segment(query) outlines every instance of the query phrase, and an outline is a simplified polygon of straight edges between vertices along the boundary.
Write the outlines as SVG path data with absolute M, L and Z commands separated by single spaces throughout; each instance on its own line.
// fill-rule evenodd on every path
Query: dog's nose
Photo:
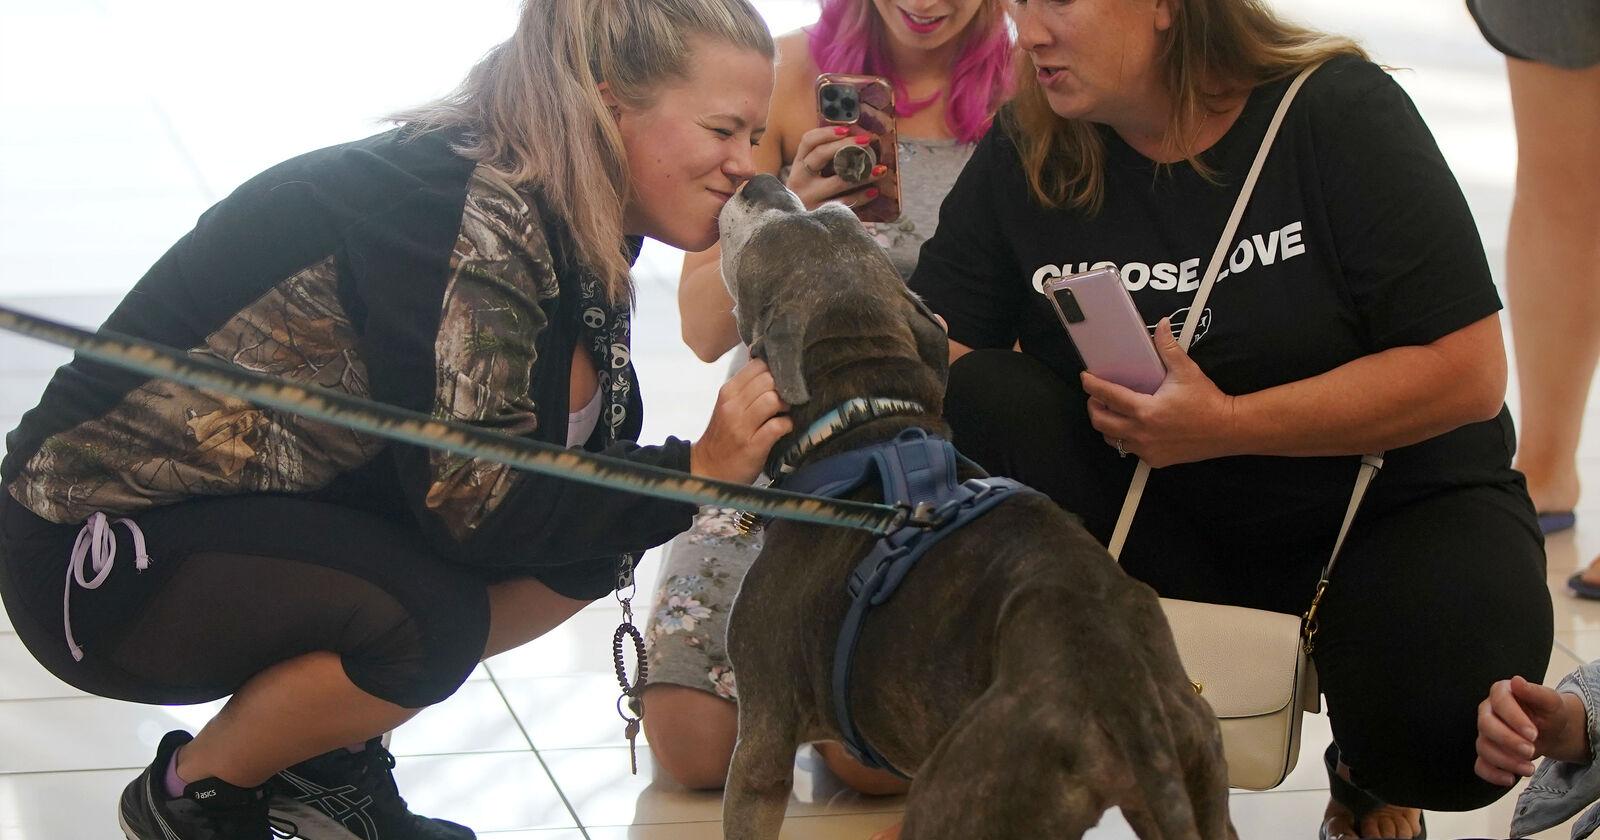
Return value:
M 777 178 L 771 174 L 763 173 L 753 178 L 747 182 L 740 194 L 742 199 L 753 204 L 765 206 L 781 206 L 788 203 L 787 190 L 783 183 Z

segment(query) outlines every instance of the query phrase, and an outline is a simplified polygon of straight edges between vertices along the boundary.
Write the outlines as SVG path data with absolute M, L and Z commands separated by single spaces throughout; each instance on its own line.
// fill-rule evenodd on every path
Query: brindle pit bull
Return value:
M 850 692 L 859 730 L 891 763 L 913 777 L 902 836 L 904 840 L 1079 837 L 1115 805 L 1142 839 L 1233 838 L 1220 734 L 1212 712 L 1188 682 L 1154 591 L 1125 575 L 1075 518 L 1040 495 L 1022 492 L 938 544 L 912 571 L 889 601 L 867 613 Z M 816 449 L 807 460 L 891 438 L 910 425 L 948 436 L 939 414 L 947 369 L 947 338 L 850 211 L 835 203 L 810 212 L 775 179 L 761 175 L 721 211 L 722 265 L 742 338 L 769 364 L 798 430 L 853 397 L 897 397 L 929 407 L 927 415 L 877 418 L 844 432 Z M 875 538 L 863 531 L 779 521 L 768 526 L 764 548 L 744 582 L 730 620 L 729 649 L 740 686 L 738 739 L 726 788 L 723 823 L 728 840 L 776 840 L 783 821 L 796 748 L 805 742 L 841 739 L 832 710 L 831 660 L 847 605 L 846 580 Z M 876 486 L 853 497 L 880 502 Z

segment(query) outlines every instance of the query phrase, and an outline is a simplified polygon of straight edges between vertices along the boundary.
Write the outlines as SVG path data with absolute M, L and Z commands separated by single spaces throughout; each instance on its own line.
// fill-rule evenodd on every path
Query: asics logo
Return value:
M 297 774 L 284 771 L 278 775 L 289 782 L 301 792 L 293 798 L 298 802 L 314 807 L 348 827 L 355 833 L 367 840 L 379 840 L 379 832 L 376 824 L 366 810 L 373 802 L 372 796 L 360 793 L 354 786 L 344 785 L 334 788 L 323 787 Z

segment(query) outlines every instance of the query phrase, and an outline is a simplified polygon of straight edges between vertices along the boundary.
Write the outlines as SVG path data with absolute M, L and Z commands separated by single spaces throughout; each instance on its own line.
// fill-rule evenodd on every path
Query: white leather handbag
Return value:
M 1302 712 L 1321 710 L 1315 670 L 1309 656 L 1313 649 L 1317 625 L 1317 611 L 1351 523 L 1372 478 L 1382 466 L 1381 455 L 1365 455 L 1342 526 L 1306 614 L 1298 616 L 1233 606 L 1161 598 L 1180 656 L 1193 688 L 1210 703 L 1219 720 L 1231 787 L 1263 791 L 1279 785 L 1295 766 L 1299 754 Z M 1180 346 L 1187 350 L 1265 160 L 1291 102 L 1316 65 L 1303 70 L 1290 85 L 1271 122 L 1179 335 Z M 1120 555 L 1151 470 L 1142 460 L 1138 465 L 1108 547 L 1113 557 Z

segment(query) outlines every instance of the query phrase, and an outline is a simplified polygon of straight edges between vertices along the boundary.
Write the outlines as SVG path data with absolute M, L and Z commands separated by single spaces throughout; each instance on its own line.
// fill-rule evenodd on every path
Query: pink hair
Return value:
M 1011 89 L 1013 70 L 1013 42 L 1004 17 L 989 0 L 969 24 L 950 74 L 949 89 L 913 102 L 902 79 L 889 62 L 884 24 L 870 0 L 821 0 L 821 19 L 807 31 L 810 56 L 822 72 L 880 75 L 890 79 L 895 89 L 897 116 L 911 116 L 935 102 L 941 93 L 947 96 L 945 120 L 952 134 L 962 142 L 974 143 L 987 131 L 994 112 Z

